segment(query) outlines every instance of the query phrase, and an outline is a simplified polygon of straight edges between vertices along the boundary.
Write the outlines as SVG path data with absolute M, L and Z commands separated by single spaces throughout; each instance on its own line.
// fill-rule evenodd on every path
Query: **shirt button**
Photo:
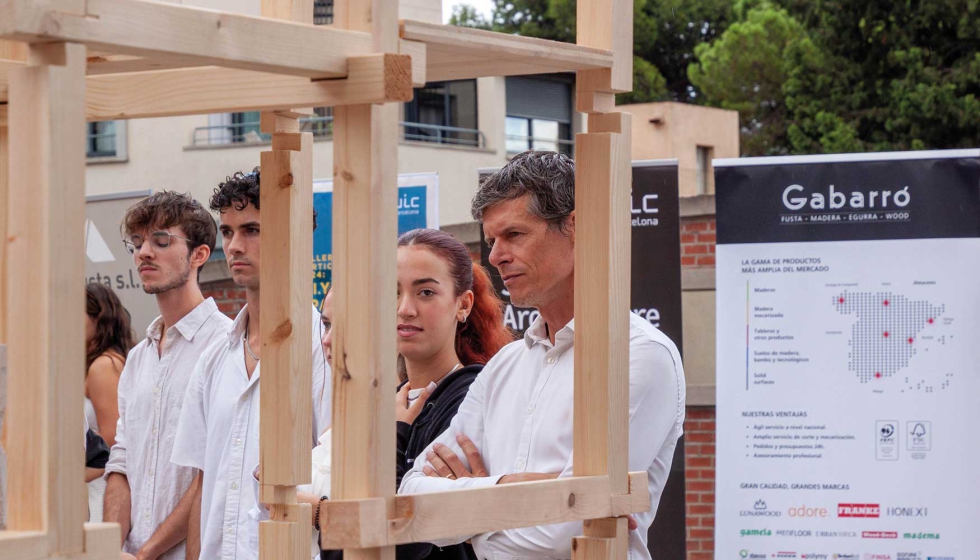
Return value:
M 519 469 L 523 469 L 525 465 L 524 461 L 522 460 L 518 460 L 516 464 L 516 468 Z
M 234 529 L 230 526 L 226 528 L 225 532 L 230 535 L 234 533 Z
M 231 483 L 230 488 L 233 490 L 237 490 L 238 486 L 237 483 L 233 483 L 235 482 Z
M 551 357 L 552 358 L 548 358 L 547 362 L 550 364 L 554 364 L 555 362 L 555 358 Z
M 148 512 L 147 511 L 144 515 L 144 519 L 147 520 L 151 519 L 150 518 L 150 513 Z
M 235 445 L 241 445 L 242 441 L 241 438 L 236 438 L 235 443 Z
M 160 394 L 161 392 L 161 388 L 159 387 L 155 387 L 154 389 L 154 393 L 156 394 Z
M 247 395 L 242 395 L 240 399 L 242 403 L 247 401 Z
M 535 408 L 533 404 L 527 408 L 527 414 L 530 415 L 534 413 Z
M 155 474 L 155 470 L 154 469 L 150 469 L 149 472 L 149 474 L 152 478 Z
M 157 428 L 153 428 L 151 431 L 152 435 L 156 436 L 158 432 Z

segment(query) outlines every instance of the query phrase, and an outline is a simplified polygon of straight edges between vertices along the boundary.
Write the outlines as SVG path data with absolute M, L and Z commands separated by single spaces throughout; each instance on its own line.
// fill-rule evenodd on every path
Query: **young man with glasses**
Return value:
M 200 269 L 208 259 L 216 242 L 216 225 L 210 213 L 189 195 L 165 191 L 152 195 L 128 209 L 122 221 L 123 241 L 133 256 L 145 292 L 156 296 L 161 315 L 152 322 L 146 332 L 146 338 L 129 353 L 118 387 L 119 413 L 116 438 L 106 469 L 107 484 L 104 501 L 104 522 L 119 522 L 123 539 L 123 558 L 182 560 L 185 556 L 185 541 L 197 473 L 195 469 L 175 465 L 170 461 L 179 416 L 193 366 L 209 344 L 226 333 L 232 322 L 219 311 L 213 299 L 203 297 L 198 282 Z
M 202 471 L 191 520 L 188 541 L 188 558 L 253 560 L 258 558 L 257 532 L 251 525 L 258 521 L 251 513 L 256 501 L 253 472 L 259 461 L 259 414 L 261 341 L 259 324 L 260 302 L 260 175 L 258 168 L 249 174 L 237 173 L 219 186 L 210 201 L 210 209 L 219 212 L 223 248 L 234 282 L 245 289 L 247 302 L 222 340 L 209 348 L 200 358 L 190 381 L 177 432 L 173 461 Z M 320 341 L 320 315 L 311 304 L 312 400 L 313 404 L 311 450 L 331 420 L 331 384 Z M 312 226 L 316 228 L 316 211 Z

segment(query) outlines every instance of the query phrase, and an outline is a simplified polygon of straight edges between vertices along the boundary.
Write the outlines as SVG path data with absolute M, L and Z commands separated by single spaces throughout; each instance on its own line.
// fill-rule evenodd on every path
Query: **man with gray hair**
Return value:
M 498 269 L 515 305 L 536 308 L 540 315 L 521 339 L 506 346 L 490 361 L 471 386 L 449 429 L 418 457 L 402 482 L 399 493 L 425 493 L 572 476 L 572 412 L 574 377 L 574 318 L 575 171 L 572 159 L 554 152 L 532 151 L 520 154 L 483 182 L 472 202 L 473 217 L 481 222 L 487 243 L 491 246 L 490 263 Z M 650 559 L 646 538 L 669 473 L 676 443 L 682 432 L 685 408 L 685 383 L 680 356 L 672 340 L 641 318 L 631 313 L 629 341 L 630 354 L 629 471 L 647 471 L 651 495 L 651 510 L 631 517 L 629 537 L 630 559 Z M 541 557 L 570 558 L 572 538 L 584 533 L 581 521 L 474 535 L 464 535 L 434 543 L 443 546 L 471 539 L 475 553 L 481 560 Z

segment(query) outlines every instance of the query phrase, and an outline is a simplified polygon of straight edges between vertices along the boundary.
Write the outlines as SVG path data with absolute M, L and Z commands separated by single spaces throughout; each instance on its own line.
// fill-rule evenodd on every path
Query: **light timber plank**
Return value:
M 334 298 L 335 314 L 333 346 L 334 417 L 333 430 L 332 499 L 345 499 L 376 497 L 384 499 L 390 509 L 395 490 L 395 446 L 394 389 L 397 384 L 395 376 L 395 337 L 389 335 L 396 327 L 395 294 L 390 285 L 395 277 L 396 206 L 397 190 L 396 160 L 398 105 L 359 105 L 336 108 L 334 114 Z M 377 560 L 393 558 L 393 547 L 362 550 L 353 554 L 358 558 Z
M 0 560 L 38 560 L 48 556 L 49 541 L 47 533 L 40 531 L 21 531 L 8 530 L 0 532 Z
M 624 149 L 629 152 L 622 135 L 610 133 L 577 134 L 576 147 L 576 233 L 575 258 L 577 263 L 590 263 L 588 268 L 577 266 L 575 272 L 575 317 L 582 326 L 575 331 L 576 354 L 573 453 L 573 469 L 576 476 L 609 474 L 613 493 L 624 494 L 629 492 L 627 474 L 628 453 L 629 369 L 629 330 L 628 315 L 630 290 L 628 270 L 630 245 L 629 214 L 630 179 L 629 168 L 624 168 Z
M 0 105 L 0 306 L 7 308 L 7 277 L 10 270 L 7 264 L 7 231 L 8 209 L 9 167 L 8 163 L 9 149 L 7 119 L 7 105 Z M 6 343 L 6 312 L 0 312 L 0 344 Z M 2 428 L 5 435 L 6 424 Z
M 579 79 L 587 81 L 594 80 L 596 86 L 588 89 L 613 93 L 627 92 L 632 90 L 633 76 L 633 0 L 578 0 L 576 7 L 576 40 L 578 44 L 612 51 L 614 59 L 611 72 L 599 71 L 587 71 L 585 76 L 579 73 Z
M 86 74 L 90 76 L 95 75 L 164 70 L 178 68 L 190 68 L 210 65 L 197 59 L 190 59 L 173 56 L 169 56 L 163 59 L 130 55 L 114 54 L 98 54 L 90 53 L 87 60 L 87 69 Z
M 87 81 L 86 114 L 89 121 L 140 118 L 234 111 L 262 111 L 319 106 L 337 106 L 358 103 L 412 100 L 411 65 L 409 57 L 395 54 L 379 54 L 350 59 L 348 77 L 342 80 L 311 81 L 306 79 L 265 73 L 210 67 L 127 74 L 92 76 Z
M 585 537 L 574 537 L 572 547 L 572 560 L 609 560 L 613 558 L 619 558 L 614 555 L 615 546 L 614 539 L 607 538 Z
M 424 42 L 427 46 L 427 65 L 430 80 L 459 79 L 487 76 L 516 75 L 538 73 L 551 73 L 612 67 L 612 55 L 611 51 L 572 44 L 474 29 L 404 20 L 400 24 L 402 39 Z
M 409 55 L 411 58 L 412 82 L 414 87 L 423 87 L 427 81 L 426 60 L 427 47 L 424 43 L 413 41 L 400 40 L 399 43 L 399 53 L 405 55 Z
M 607 518 L 586 520 L 583 524 L 585 537 L 604 539 L 608 540 L 612 543 L 611 558 L 618 560 L 626 560 L 628 553 L 628 521 L 626 517 L 618 517 L 614 518 Z
M 0 40 L 0 59 L 26 61 L 27 55 L 27 44 L 21 42 L 6 40 Z
M 29 57 L 33 65 L 13 71 L 9 101 L 18 109 L 10 114 L 11 160 L 9 203 L 8 245 L 9 269 L 21 273 L 9 275 L 8 291 L 19 295 L 6 305 L 8 325 L 14 317 L 22 327 L 10 332 L 8 465 L 10 481 L 9 526 L 13 530 L 47 531 L 51 554 L 74 554 L 83 552 L 83 524 L 87 516 L 87 495 L 84 484 L 84 435 L 81 429 L 83 375 L 64 375 L 84 368 L 84 332 L 76 326 L 83 320 L 84 310 L 84 239 L 78 235 L 84 224 L 85 131 L 83 93 L 85 85 L 85 46 L 74 44 L 55 43 L 30 47 Z M 63 66 L 49 65 L 50 61 L 61 61 Z
M 263 291 L 261 321 L 262 353 L 262 387 L 260 435 L 260 479 L 264 485 L 294 486 L 311 480 L 310 460 L 312 433 L 312 393 L 310 341 L 312 337 L 308 292 L 312 281 L 312 264 L 309 257 L 312 249 L 312 133 L 295 133 L 301 140 L 301 151 L 274 150 L 261 153 L 262 187 L 260 192 L 263 229 L 261 243 L 265 261 L 262 270 Z M 275 133 L 275 137 L 294 133 Z
M 165 60 L 171 57 L 195 65 L 213 65 L 256 71 L 273 72 L 313 78 L 337 78 L 347 75 L 347 59 L 352 56 L 362 56 L 372 53 L 371 35 L 341 29 L 223 12 L 173 3 L 135 0 L 87 0 L 87 16 L 63 12 L 60 4 L 35 3 L 31 0 L 10 0 L 5 12 L 12 17 L 3 18 L 4 10 L 0 7 L 0 35 L 28 42 L 59 40 L 81 42 L 94 49 Z M 297 7 L 307 4 L 309 0 L 296 0 Z M 312 24 L 312 5 L 307 22 Z
M 596 114 L 609 113 L 615 109 L 615 94 L 602 92 L 588 91 L 576 91 L 576 111 L 589 114 Z
M 121 537 L 119 524 L 114 523 L 85 523 L 83 528 L 84 534 L 85 560 L 115 560 L 119 558 Z
M 628 495 L 611 495 L 608 476 L 576 477 L 439 493 L 396 496 L 394 509 L 387 517 L 387 541 L 384 532 L 385 511 L 383 498 L 324 501 L 321 511 L 321 527 L 328 527 L 320 544 L 326 548 L 365 547 L 416 542 L 514 528 L 624 515 L 650 510 L 646 472 L 630 473 L 630 487 L 633 493 Z M 447 517 L 446 512 L 479 511 L 473 516 L 452 515 Z
M 261 15 L 266 18 L 291 21 L 309 25 L 313 25 L 314 21 L 314 4 L 313 0 L 263 0 L 261 6 Z

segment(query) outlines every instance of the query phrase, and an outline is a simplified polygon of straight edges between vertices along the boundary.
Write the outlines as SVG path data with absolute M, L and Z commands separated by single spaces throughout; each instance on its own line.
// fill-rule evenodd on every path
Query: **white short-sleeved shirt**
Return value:
M 127 476 L 131 494 L 131 530 L 122 547 L 123 551 L 135 554 L 174 510 L 196 475 L 196 470 L 172 464 L 171 459 L 177 425 L 189 380 L 199 357 L 211 343 L 226 336 L 232 321 L 219 311 L 213 299 L 208 298 L 168 329 L 162 354 L 160 350 L 162 316 L 155 319 L 148 328 L 146 338 L 130 351 L 120 378 L 118 389 L 119 418 L 117 423 L 116 442 L 112 448 L 105 472 L 105 478 L 116 471 Z M 161 556 L 161 560 L 182 560 L 185 556 L 185 543 L 181 542 Z
M 201 469 L 204 475 L 201 516 L 201 558 L 250 560 L 258 558 L 257 532 L 249 527 L 256 521 L 249 513 L 255 505 L 252 470 L 259 461 L 259 386 L 261 361 L 249 379 L 245 366 L 243 337 L 248 319 L 247 305 L 235 319 L 226 338 L 215 343 L 200 358 L 188 386 L 186 398 L 177 430 L 177 439 L 173 453 L 173 463 Z M 327 428 L 331 420 L 332 388 L 319 337 L 320 314 L 311 307 L 313 326 L 312 352 L 313 356 L 313 437 L 310 444 L 311 448 L 316 444 L 316 437 Z
M 455 440 L 456 433 L 466 434 L 479 449 L 490 477 L 452 479 L 426 476 L 422 471 L 432 444 L 417 458 L 412 469 L 403 477 L 399 494 L 425 493 L 495 485 L 503 475 L 528 472 L 560 473 L 560 477 L 572 476 L 574 361 L 574 320 L 556 333 L 554 345 L 549 341 L 544 321 L 539 317 L 520 340 L 506 346 L 492 358 L 472 384 L 449 429 L 432 442 L 448 446 L 466 463 L 465 455 Z M 634 515 L 640 528 L 629 533 L 629 559 L 651 560 L 646 541 L 670 469 L 677 440 L 682 433 L 685 410 L 685 381 L 680 357 L 674 342 L 646 321 L 631 312 L 629 338 L 630 368 L 629 471 L 647 471 L 651 497 L 651 511 Z M 572 538 L 584 534 L 581 521 L 543 526 L 523 528 L 435 541 L 441 547 L 469 539 L 479 560 L 510 560 L 538 558 L 570 559 Z

